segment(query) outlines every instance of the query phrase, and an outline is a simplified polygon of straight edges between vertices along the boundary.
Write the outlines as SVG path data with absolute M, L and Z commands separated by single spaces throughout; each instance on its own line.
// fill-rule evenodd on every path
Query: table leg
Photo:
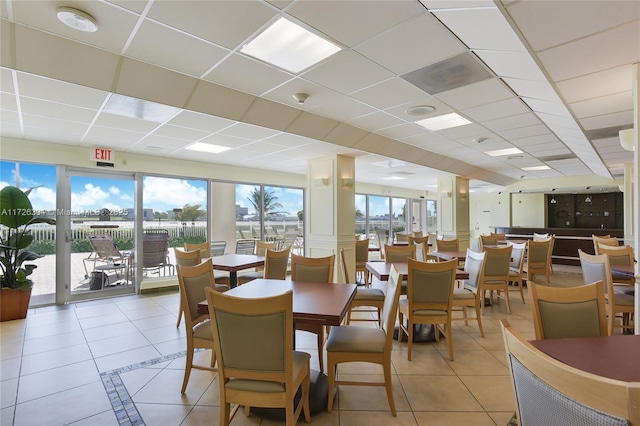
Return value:
M 237 271 L 230 271 L 229 274 L 229 284 L 230 288 L 235 288 L 237 285 Z

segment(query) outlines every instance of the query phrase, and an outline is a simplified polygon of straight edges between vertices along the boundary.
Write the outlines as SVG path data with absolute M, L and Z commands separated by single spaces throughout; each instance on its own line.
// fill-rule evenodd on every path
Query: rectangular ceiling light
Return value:
M 230 147 L 221 146 L 217 145 L 199 142 L 193 144 L 185 148 L 185 149 L 194 151 L 217 154 L 225 151 L 231 149 Z
M 385 168 L 391 168 L 398 167 L 406 165 L 406 162 L 399 160 L 394 159 L 390 159 L 382 161 L 378 162 L 372 163 L 370 164 L 372 165 Z
M 550 168 L 549 166 L 543 165 L 541 166 L 535 166 L 522 168 L 522 170 L 527 171 L 534 171 L 549 170 Z
M 399 176 L 385 176 L 387 177 L 382 177 L 379 179 L 384 180 L 391 180 L 389 181 L 396 180 L 403 180 L 406 178 Z
M 127 117 L 150 121 L 158 123 L 163 123 L 173 117 L 181 111 L 181 109 L 174 107 L 144 100 L 117 94 L 114 93 L 110 96 L 103 109 L 104 112 Z
M 298 73 L 341 50 L 340 47 L 322 38 L 300 26 L 284 18 L 280 18 L 254 39 L 239 50 L 241 52 L 293 73 Z
M 520 149 L 516 148 L 509 148 L 505 149 L 502 149 L 484 152 L 488 155 L 494 157 L 500 156 L 504 156 L 516 154 L 521 154 L 522 152 Z
M 469 124 L 472 122 L 456 113 L 450 113 L 444 115 L 428 118 L 414 122 L 417 124 L 429 130 L 434 131 L 457 127 Z

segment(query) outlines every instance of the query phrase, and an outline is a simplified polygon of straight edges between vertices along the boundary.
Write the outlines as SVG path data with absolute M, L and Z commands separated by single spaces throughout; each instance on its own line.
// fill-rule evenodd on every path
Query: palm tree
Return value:
M 277 203 L 278 197 L 272 192 L 274 191 L 264 190 L 264 201 L 262 195 L 262 191 L 258 188 L 254 188 L 250 196 L 246 198 L 248 199 L 255 209 L 256 213 L 258 217 L 262 217 L 263 207 L 264 205 L 264 213 L 268 213 L 278 208 L 282 208 L 282 206 L 278 201 Z
M 176 220 L 184 223 L 189 222 L 194 223 L 200 216 L 206 215 L 206 211 L 200 209 L 201 205 L 199 204 L 193 205 L 185 204 L 181 211 L 177 212 L 175 215 Z

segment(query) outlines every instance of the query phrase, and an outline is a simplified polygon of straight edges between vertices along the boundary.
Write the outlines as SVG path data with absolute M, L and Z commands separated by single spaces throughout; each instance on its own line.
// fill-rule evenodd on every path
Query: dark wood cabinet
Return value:
M 546 198 L 547 206 L 547 224 L 549 228 L 580 229 L 592 229 L 597 230 L 620 229 L 624 228 L 623 209 L 623 193 L 598 193 L 596 194 L 563 194 L 548 194 Z M 557 201 L 552 204 L 552 200 Z

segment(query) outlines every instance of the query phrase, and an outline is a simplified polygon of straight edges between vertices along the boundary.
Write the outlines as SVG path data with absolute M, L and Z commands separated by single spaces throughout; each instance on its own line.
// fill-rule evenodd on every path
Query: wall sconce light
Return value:
M 313 181 L 313 185 L 317 187 L 328 186 L 329 184 L 329 178 L 327 177 L 323 177 L 325 178 L 314 178 Z
M 466 201 L 467 199 L 468 198 L 466 193 L 462 193 L 461 195 L 460 193 L 460 200 L 462 201 Z
M 631 129 L 620 130 L 619 133 L 620 143 L 622 147 L 626 150 L 631 151 L 635 151 L 634 130 L 632 127 Z
M 445 193 L 446 197 L 451 198 L 452 196 L 452 192 L 450 191 L 448 191 Z
M 345 188 L 353 188 L 355 181 L 353 178 L 342 178 L 342 187 Z

